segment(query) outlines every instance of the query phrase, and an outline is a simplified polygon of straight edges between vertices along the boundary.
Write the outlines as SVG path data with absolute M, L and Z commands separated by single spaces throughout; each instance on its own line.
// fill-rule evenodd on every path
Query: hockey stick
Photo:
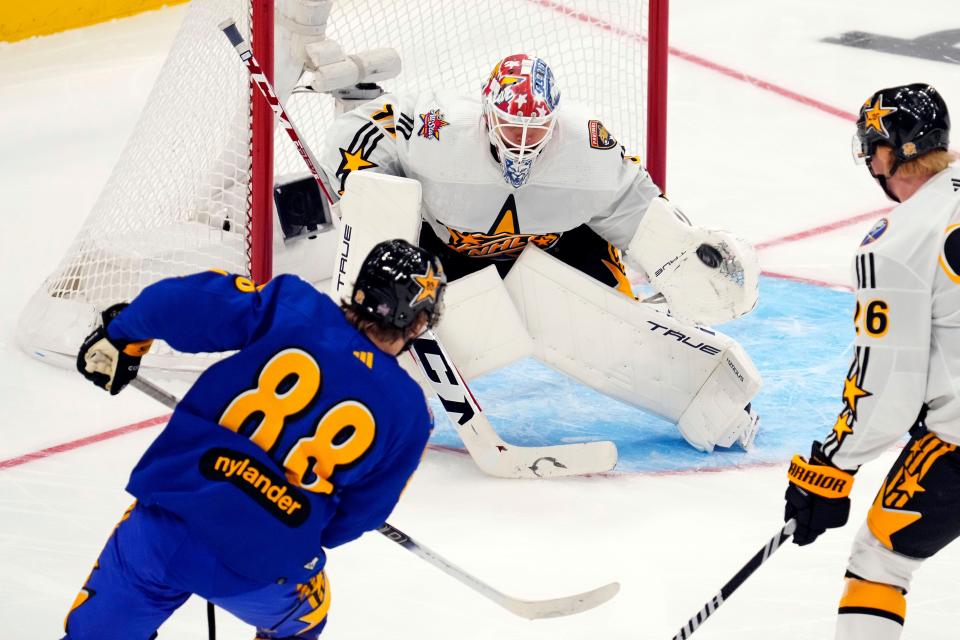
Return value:
M 614 582 L 590 591 L 560 598 L 545 600 L 523 600 L 506 595 L 478 579 L 414 540 L 388 523 L 384 523 L 378 530 L 383 535 L 436 567 L 448 575 L 502 607 L 517 615 L 531 620 L 571 615 L 583 612 L 603 604 L 615 596 L 619 590 L 619 583 Z M 132 380 L 130 385 L 174 411 L 178 401 L 175 396 L 150 381 L 137 377 Z
M 796 523 L 795 519 L 789 519 L 776 535 L 767 542 L 765 546 L 754 555 L 720 590 L 717 594 L 707 601 L 703 608 L 682 627 L 672 640 L 687 640 L 707 618 L 711 615 L 768 559 L 783 543 L 791 537 L 796 529 Z
M 613 442 L 605 441 L 536 447 L 525 447 L 510 445 L 501 439 L 484 414 L 461 376 L 435 336 L 429 332 L 416 342 L 421 345 L 421 350 L 414 349 L 416 359 L 451 419 L 455 423 L 468 452 L 482 471 L 494 476 L 508 478 L 542 478 L 581 475 L 608 471 L 616 465 L 617 449 Z M 276 114 L 324 193 L 330 198 L 318 171 L 318 164 L 306 143 L 302 141 L 293 124 L 286 115 L 269 81 L 263 74 L 247 43 L 232 20 L 228 19 L 219 25 L 244 62 L 253 79 Z M 437 357 L 439 368 L 435 368 L 426 360 L 429 355 Z M 332 205 L 331 216 L 336 227 L 341 225 Z
M 506 478 L 547 478 L 595 473 L 613 469 L 617 460 L 617 450 L 614 443 L 605 441 L 546 446 L 516 446 L 503 441 L 490 424 L 462 376 L 433 332 L 427 331 L 413 342 L 410 352 L 425 375 L 448 415 L 454 423 L 469 453 L 480 469 L 491 475 Z
M 518 616 L 531 620 L 568 616 L 586 611 L 602 604 L 614 597 L 619 591 L 619 583 L 613 582 L 587 592 L 560 598 L 545 600 L 523 600 L 509 596 L 487 585 L 418 543 L 403 532 L 386 523 L 377 530 L 390 539 L 475 591 Z
M 245 63 L 253 82 L 258 88 L 279 120 L 303 159 L 328 202 L 332 205 L 334 201 L 327 189 L 318 169 L 318 164 L 308 148 L 302 141 L 292 122 L 286 113 L 271 85 L 255 57 L 250 46 L 240 33 L 234 20 L 228 19 L 218 25 L 237 51 L 241 59 Z M 331 215 L 336 216 L 331 207 Z

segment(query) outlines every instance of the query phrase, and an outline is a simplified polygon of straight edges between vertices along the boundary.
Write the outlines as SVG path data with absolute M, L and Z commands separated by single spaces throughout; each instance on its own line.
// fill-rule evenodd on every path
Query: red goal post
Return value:
M 284 39 L 285 18 L 274 15 L 282 4 L 273 0 L 193 0 L 126 147 L 77 237 L 54 272 L 44 281 L 19 318 L 17 340 L 26 351 L 54 363 L 72 367 L 78 345 L 97 319 L 97 310 L 131 297 L 160 278 L 214 268 L 246 274 L 259 283 L 268 280 L 274 272 L 294 271 L 316 282 L 329 276 L 329 266 L 315 258 L 334 245 L 324 237 L 292 244 L 284 241 L 273 208 L 273 186 L 276 178 L 305 173 L 302 160 L 284 134 L 276 134 L 272 111 L 252 85 L 247 71 L 217 26 L 232 17 L 276 87 L 303 139 L 318 156 L 336 107 L 332 95 L 290 90 L 290 38 Z M 552 65 L 564 101 L 582 102 L 598 115 L 630 154 L 640 155 L 654 181 L 665 187 L 667 24 L 667 0 L 334 0 L 321 36 L 336 42 L 348 54 L 386 47 L 396 49 L 404 66 L 399 76 L 382 82 L 383 90 L 412 92 L 441 88 L 476 94 L 494 63 L 507 54 L 523 51 L 543 57 Z M 143 364 L 156 372 L 197 372 L 210 362 L 157 346 Z

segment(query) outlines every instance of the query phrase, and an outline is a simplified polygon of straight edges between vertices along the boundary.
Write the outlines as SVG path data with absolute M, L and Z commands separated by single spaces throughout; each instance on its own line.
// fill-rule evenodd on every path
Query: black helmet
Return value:
M 891 172 L 891 176 L 902 161 L 910 160 L 939 149 L 948 150 L 950 122 L 947 107 L 942 97 L 932 86 L 920 83 L 878 90 L 861 107 L 857 123 L 857 138 L 859 142 L 859 156 L 868 160 L 874 155 L 878 144 L 888 144 L 894 152 L 895 160 Z
M 439 259 L 431 253 L 404 240 L 396 239 L 381 242 L 372 249 L 364 261 L 357 277 L 352 296 L 352 306 L 366 316 L 399 329 L 406 329 L 415 321 L 420 311 L 426 311 L 430 327 L 435 321 L 439 310 L 444 289 L 447 281 Z

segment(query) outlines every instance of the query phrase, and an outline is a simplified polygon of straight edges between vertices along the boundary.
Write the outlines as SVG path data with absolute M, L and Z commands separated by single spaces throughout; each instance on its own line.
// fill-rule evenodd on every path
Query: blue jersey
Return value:
M 402 370 L 395 357 L 381 351 L 347 321 L 335 302 L 295 276 L 281 275 L 260 289 L 243 277 L 210 272 L 157 282 L 144 290 L 109 326 L 110 337 L 123 340 L 162 339 L 181 352 L 239 351 L 206 369 L 181 401 L 171 419 L 133 470 L 127 490 L 144 504 L 160 506 L 182 518 L 196 538 L 209 546 L 224 564 L 241 575 L 273 582 L 279 578 L 303 581 L 325 565 L 324 547 L 331 549 L 383 524 L 422 457 L 433 423 L 420 387 Z

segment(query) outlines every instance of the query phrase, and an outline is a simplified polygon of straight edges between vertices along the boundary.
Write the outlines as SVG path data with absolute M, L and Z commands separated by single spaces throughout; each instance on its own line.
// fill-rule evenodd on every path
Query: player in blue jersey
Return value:
M 103 313 L 103 324 L 86 339 L 78 356 L 78 370 L 114 395 L 136 376 L 140 359 L 156 337 L 185 352 L 239 351 L 207 369 L 182 399 L 170 421 L 134 468 L 127 489 L 137 500 L 113 532 L 66 619 L 66 640 L 146 640 L 193 593 L 257 627 L 257 638 L 316 638 L 324 626 L 330 599 L 324 550 L 342 545 L 383 524 L 422 457 L 433 423 L 420 387 L 401 369 L 396 359 L 412 339 L 437 321 L 446 280 L 439 261 L 426 251 L 398 239 L 376 245 L 361 267 L 351 301 L 340 306 L 296 276 L 280 275 L 262 288 L 243 277 L 214 272 L 164 280 L 146 288 L 130 305 L 116 305 Z

